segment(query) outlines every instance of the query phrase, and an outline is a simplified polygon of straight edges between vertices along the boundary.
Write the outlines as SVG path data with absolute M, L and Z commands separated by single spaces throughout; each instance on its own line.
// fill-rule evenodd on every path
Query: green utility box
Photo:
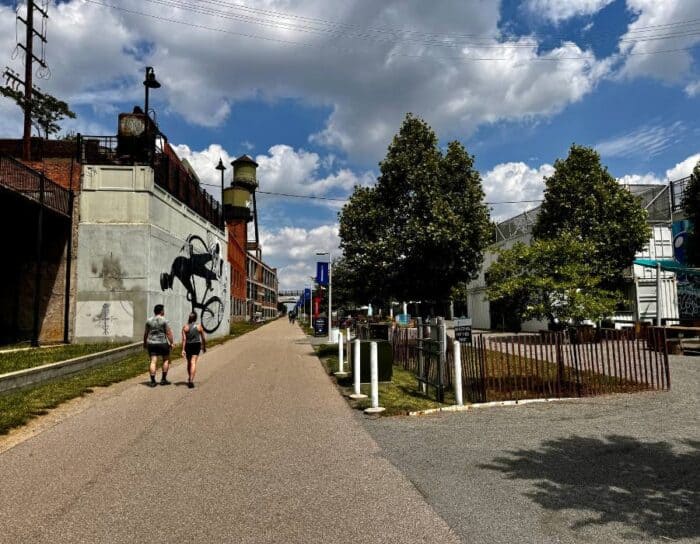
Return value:
M 377 343 L 378 361 L 378 376 L 379 382 L 390 382 L 393 374 L 393 355 L 391 343 L 387 341 L 372 340 L 360 341 L 360 350 L 361 356 L 360 369 L 361 383 L 369 383 L 371 378 L 370 359 L 370 346 L 373 341 Z M 351 367 L 351 371 L 354 367 L 354 361 Z M 354 347 L 353 349 L 353 357 L 354 355 Z

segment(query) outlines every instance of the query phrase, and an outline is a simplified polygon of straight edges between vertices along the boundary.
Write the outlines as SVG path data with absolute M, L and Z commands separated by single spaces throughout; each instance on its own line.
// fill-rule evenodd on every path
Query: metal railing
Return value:
M 667 333 L 665 327 L 649 327 L 637 333 L 633 330 L 585 329 L 563 332 L 543 332 L 539 334 L 502 336 L 479 334 L 473 335 L 471 344 L 461 344 L 462 381 L 466 396 L 471 402 L 593 396 L 606 394 L 650 390 L 666 390 L 670 388 Z M 444 364 L 435 351 L 434 341 L 419 340 L 406 329 L 395 331 L 392 337 L 394 361 L 436 387 L 448 388 L 454 384 L 452 349 L 446 349 Z
M 160 137 L 151 142 L 153 153 L 148 153 L 147 148 L 132 145 L 128 147 L 115 136 L 80 136 L 78 148 L 79 160 L 82 164 L 107 165 L 147 165 L 154 169 L 154 183 L 191 209 L 198 215 L 218 227 L 222 227 L 222 205 L 202 188 L 196 178 L 185 167 L 167 142 Z
M 70 191 L 47 178 L 42 174 L 11 157 L 0 155 L 0 185 L 57 213 L 69 218 L 71 204 Z

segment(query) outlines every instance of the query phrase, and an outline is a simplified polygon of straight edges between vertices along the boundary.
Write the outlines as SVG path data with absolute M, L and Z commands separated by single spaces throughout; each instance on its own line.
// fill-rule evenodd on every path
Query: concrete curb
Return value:
M 513 406 L 537 403 L 563 402 L 568 401 L 581 400 L 578 398 L 547 398 L 543 399 L 525 399 L 517 401 L 512 400 L 506 401 L 499 401 L 466 405 L 462 406 L 453 405 L 445 407 L 409 412 L 408 416 L 415 416 L 428 415 L 443 412 L 461 412 L 470 411 L 483 408 Z
M 124 346 L 67 360 L 0 375 L 0 392 L 12 390 L 39 383 L 87 369 L 116 361 L 137 353 L 143 350 L 142 341 Z

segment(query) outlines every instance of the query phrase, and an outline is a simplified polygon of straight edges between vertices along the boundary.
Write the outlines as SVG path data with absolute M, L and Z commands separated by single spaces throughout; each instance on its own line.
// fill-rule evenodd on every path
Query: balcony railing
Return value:
M 154 179 L 156 184 L 195 212 L 199 216 L 220 228 L 222 224 L 222 212 L 220 203 L 202 188 L 196 178 L 182 163 L 166 140 L 160 137 L 155 139 L 154 153 L 149 154 L 146 149 L 125 148 L 115 136 L 81 136 L 79 144 L 79 160 L 83 164 L 106 165 L 148 165 L 154 169 Z

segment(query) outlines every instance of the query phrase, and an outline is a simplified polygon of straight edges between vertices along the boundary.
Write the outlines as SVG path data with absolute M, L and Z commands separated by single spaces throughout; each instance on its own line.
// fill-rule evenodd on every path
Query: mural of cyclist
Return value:
M 161 286 L 163 289 L 172 288 L 174 279 L 178 278 L 188 292 L 188 297 L 191 301 L 194 290 L 192 280 L 193 276 L 204 278 L 206 282 L 207 291 L 211 289 L 211 282 L 219 279 L 221 272 L 222 263 L 219 257 L 220 249 L 218 242 L 214 245 L 213 252 L 201 253 L 193 253 L 190 249 L 190 256 L 185 256 L 181 255 L 175 258 L 172 264 L 170 273 L 165 273 L 161 275 Z
M 222 276 L 224 263 L 221 257 L 221 247 L 219 242 L 215 240 L 208 245 L 199 235 L 189 235 L 178 256 L 172 262 L 170 272 L 163 272 L 160 277 L 160 284 L 163 291 L 172 288 L 176 277 L 187 291 L 187 299 L 191 304 L 192 313 L 198 309 L 202 309 L 201 320 L 206 332 L 212 332 L 217 329 L 223 316 L 223 303 L 219 297 L 214 296 L 202 303 L 202 301 L 212 289 L 212 282 L 219 282 Z M 195 278 L 201 278 L 205 281 L 206 289 L 199 299 L 195 282 Z

